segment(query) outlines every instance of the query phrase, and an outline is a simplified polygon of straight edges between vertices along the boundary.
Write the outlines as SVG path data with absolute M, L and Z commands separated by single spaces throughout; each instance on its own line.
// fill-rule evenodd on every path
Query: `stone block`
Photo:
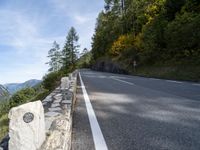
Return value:
M 60 107 L 60 104 L 55 102 L 51 104 L 52 109 L 53 108 L 58 107 Z
M 69 117 L 65 115 L 63 115 L 58 118 L 54 120 L 50 128 L 49 137 L 48 135 L 47 139 L 43 145 L 41 149 L 42 150 L 67 150 L 72 148 L 70 148 L 71 146 L 71 127 L 72 121 L 71 123 L 71 118 L 67 118 Z
M 37 102 L 32 102 L 12 108 L 9 113 L 9 117 L 10 121 L 9 126 L 9 134 L 10 138 L 9 143 L 9 150 L 36 150 L 40 148 L 40 147 L 43 143 L 45 139 L 45 129 L 44 114 L 44 110 L 41 101 L 35 101 Z
M 61 112 L 63 110 L 59 107 L 55 107 L 53 108 L 49 108 L 49 111 L 54 112 Z
M 69 87 L 69 78 L 67 77 L 63 77 L 61 80 L 61 88 L 62 90 L 70 88 Z

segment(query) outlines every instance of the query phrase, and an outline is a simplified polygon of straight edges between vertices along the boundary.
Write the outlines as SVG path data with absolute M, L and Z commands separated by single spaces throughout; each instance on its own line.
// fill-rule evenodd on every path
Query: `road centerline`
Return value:
M 191 85 L 200 86 L 200 84 L 193 84 Z
M 114 78 L 112 77 L 111 79 L 121 82 L 131 85 L 136 85 L 134 83 L 128 82 L 120 79 Z
M 93 108 L 88 95 L 84 84 L 81 76 L 80 71 L 79 74 L 81 85 L 82 90 L 84 99 L 85 101 L 87 111 L 90 124 L 90 125 L 92 132 L 95 148 L 97 150 L 108 150 L 106 143 L 101 130 L 98 122 Z
M 159 80 L 161 79 L 153 78 L 147 78 L 150 80 Z

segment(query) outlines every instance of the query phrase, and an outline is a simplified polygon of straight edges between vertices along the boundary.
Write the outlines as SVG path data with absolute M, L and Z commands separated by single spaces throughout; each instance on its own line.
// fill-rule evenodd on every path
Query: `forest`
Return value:
M 95 33 L 92 39 L 92 64 L 98 64 L 100 61 L 104 65 L 106 61 L 111 60 L 113 64 L 117 64 L 129 73 L 137 75 L 183 80 L 199 81 L 200 79 L 200 22 L 200 0 L 105 0 L 105 7 L 103 11 L 99 13 L 96 24 Z

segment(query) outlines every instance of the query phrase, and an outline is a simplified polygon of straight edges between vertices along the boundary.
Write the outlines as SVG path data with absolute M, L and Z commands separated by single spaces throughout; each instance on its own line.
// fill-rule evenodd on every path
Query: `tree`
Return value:
M 179 65 L 185 62 L 197 65 L 200 61 L 200 46 L 199 42 L 200 34 L 200 29 L 199 25 L 200 21 L 200 0 L 105 0 L 105 11 L 100 12 L 96 24 L 95 32 L 92 39 L 92 48 L 91 52 L 92 56 L 92 63 L 96 64 L 105 58 L 110 57 L 108 58 L 119 63 L 127 65 L 129 61 L 137 59 L 140 65 L 157 65 L 163 64 L 168 65 L 175 64 Z
M 84 48 L 81 54 L 80 53 L 80 57 L 84 55 L 89 52 L 87 48 Z
M 63 57 L 64 67 L 66 67 L 73 66 L 71 67 L 75 68 L 75 63 L 78 57 L 78 52 L 80 45 L 78 45 L 78 42 L 79 38 L 76 31 L 74 27 L 70 27 L 72 28 L 70 29 L 66 38 L 66 42 L 62 51 Z
M 200 21 L 200 15 L 197 13 L 191 13 L 185 12 L 185 13 L 177 15 L 176 14 L 176 18 L 171 22 L 168 25 L 165 32 L 165 37 L 167 45 L 168 53 L 169 53 L 174 57 L 177 59 L 182 59 L 186 60 L 187 59 L 194 60 L 194 58 L 199 59 L 200 57 L 200 45 L 199 41 L 200 37 L 200 25 L 199 27 Z
M 49 67 L 49 72 L 54 72 L 59 70 L 62 66 L 62 62 L 60 48 L 56 41 L 54 41 L 53 44 L 52 48 L 49 50 L 47 58 L 48 56 L 50 59 L 50 61 L 46 63 L 49 64 L 50 68 Z
M 84 48 L 80 56 L 80 57 L 77 62 L 77 66 L 80 68 L 86 68 L 90 67 L 91 56 L 91 52 L 86 48 Z
M 10 107 L 14 107 L 20 104 L 26 103 L 28 101 L 36 95 L 36 93 L 34 89 L 32 88 L 26 88 L 24 89 L 23 89 L 17 92 L 11 97 L 9 101 L 10 105 Z

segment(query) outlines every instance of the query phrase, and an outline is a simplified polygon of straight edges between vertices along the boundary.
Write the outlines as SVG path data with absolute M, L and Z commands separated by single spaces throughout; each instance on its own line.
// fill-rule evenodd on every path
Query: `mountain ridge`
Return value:
M 10 96 L 10 94 L 8 90 L 2 85 L 0 85 L 0 100 L 2 100 Z
M 8 83 L 3 85 L 9 92 L 9 93 L 13 94 L 18 91 L 24 88 L 33 87 L 42 82 L 40 81 L 42 80 L 33 79 L 31 79 L 22 83 Z

